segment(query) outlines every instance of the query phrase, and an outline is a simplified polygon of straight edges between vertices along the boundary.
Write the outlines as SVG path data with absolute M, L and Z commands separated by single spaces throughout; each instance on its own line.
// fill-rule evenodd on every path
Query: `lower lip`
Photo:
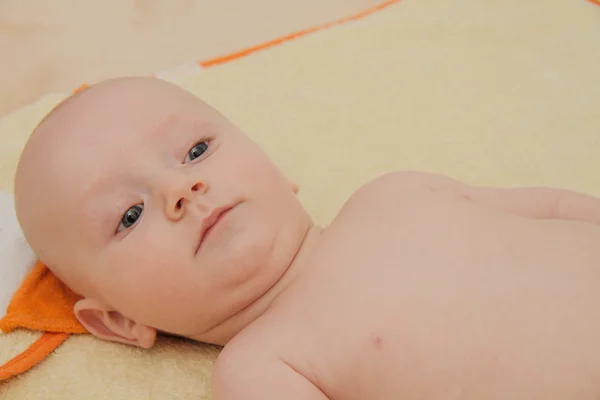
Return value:
M 231 208 L 226 211 L 220 214 L 216 221 L 213 223 L 211 227 L 206 230 L 204 234 L 204 238 L 205 238 L 209 235 L 210 235 L 213 230 L 229 213 L 233 208 Z

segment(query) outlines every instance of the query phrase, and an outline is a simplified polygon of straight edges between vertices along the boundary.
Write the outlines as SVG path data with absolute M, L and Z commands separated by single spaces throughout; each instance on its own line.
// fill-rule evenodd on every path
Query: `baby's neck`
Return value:
M 227 343 L 247 326 L 264 314 L 272 305 L 276 298 L 286 291 L 293 281 L 300 276 L 309 264 L 306 260 L 311 255 L 318 244 L 323 230 L 320 226 L 312 225 L 309 229 L 299 249 L 294 258 L 284 273 L 272 287 L 260 297 L 248 306 L 238 313 L 212 329 L 197 337 L 191 337 L 191 339 L 223 346 Z

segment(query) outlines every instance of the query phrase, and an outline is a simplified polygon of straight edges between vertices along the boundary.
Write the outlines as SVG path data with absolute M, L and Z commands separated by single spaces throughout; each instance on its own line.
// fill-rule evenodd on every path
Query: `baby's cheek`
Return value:
M 140 257 L 137 262 L 123 268 L 125 272 L 120 275 L 121 280 L 113 283 L 119 292 L 118 296 L 121 310 L 135 319 L 145 324 L 158 328 L 167 329 L 168 325 L 164 325 L 174 311 L 187 303 L 190 292 L 190 287 L 192 282 L 176 259 L 168 260 L 163 258 L 153 257 L 148 253 L 144 257 Z
M 135 267 L 135 274 L 138 281 L 153 290 L 162 287 L 174 284 L 184 278 L 185 270 L 184 265 L 184 261 L 177 252 L 160 252 L 155 249 L 142 256 Z
M 230 176 L 237 176 L 241 178 L 243 182 L 247 182 L 253 185 L 261 185 L 266 183 L 270 183 L 274 180 L 279 180 L 282 176 L 277 166 L 261 153 L 256 154 L 245 154 L 237 158 L 237 162 L 234 164 L 229 164 L 228 168 L 233 170 L 228 171 Z
M 107 278 L 109 282 L 116 283 L 120 282 L 126 288 L 134 291 L 139 295 L 143 295 L 147 292 L 155 292 L 180 276 L 179 270 L 183 261 L 180 252 L 174 251 L 168 240 L 163 241 L 157 240 L 150 240 L 146 237 L 141 237 L 135 241 L 131 240 L 127 245 L 116 248 L 107 261 L 110 271 Z

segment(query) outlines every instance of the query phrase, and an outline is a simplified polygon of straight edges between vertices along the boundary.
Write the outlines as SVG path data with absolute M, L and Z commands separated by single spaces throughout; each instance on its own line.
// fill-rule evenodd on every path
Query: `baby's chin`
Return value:
M 196 260 L 199 268 L 204 268 L 208 265 L 214 265 L 217 269 L 216 273 L 228 281 L 229 285 L 239 285 L 258 276 L 264 276 L 266 270 L 271 269 L 274 263 L 273 250 L 276 245 L 274 238 L 261 235 L 257 232 L 248 232 L 238 231 L 230 235 L 222 235 L 222 238 L 215 237 L 205 243 L 205 247 L 198 252 Z

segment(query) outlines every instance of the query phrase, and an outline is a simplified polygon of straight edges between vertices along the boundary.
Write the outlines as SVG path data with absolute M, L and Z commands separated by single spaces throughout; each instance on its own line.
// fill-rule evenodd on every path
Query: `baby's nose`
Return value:
M 169 219 L 176 221 L 182 218 L 186 211 L 186 209 L 196 196 L 205 194 L 208 189 L 208 185 L 202 180 L 188 180 L 179 184 L 180 185 L 171 184 L 165 200 L 166 214 Z

